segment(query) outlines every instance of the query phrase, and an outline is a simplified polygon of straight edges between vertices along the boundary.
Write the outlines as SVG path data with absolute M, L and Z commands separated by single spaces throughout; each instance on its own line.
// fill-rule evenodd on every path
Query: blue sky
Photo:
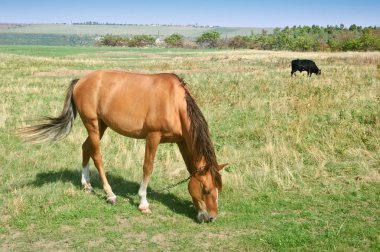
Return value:
M 365 26 L 380 26 L 380 0 L 259 0 L 234 0 L 228 1 L 206 0 L 190 0 L 186 1 L 176 0 L 169 1 L 165 0 L 132 0 L 34 0 L 0 0 L 0 23 L 65 23 L 91 21 L 115 23 L 154 24 L 177 24 L 184 25 L 189 24 L 226 26 L 233 27 L 280 27 L 297 25 L 318 25 L 322 26 L 343 24 L 347 26 L 354 24 Z

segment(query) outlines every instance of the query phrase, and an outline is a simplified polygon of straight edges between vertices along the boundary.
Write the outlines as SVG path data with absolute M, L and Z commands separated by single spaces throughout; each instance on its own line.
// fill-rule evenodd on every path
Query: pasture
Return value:
M 332 250 L 347 251 L 380 250 L 380 52 L 338 53 L 307 53 L 242 50 L 219 50 L 98 48 L 23 46 L 0 46 L 0 251 L 78 251 L 123 251 L 132 250 L 155 251 L 265 251 L 276 250 L 317 251 Z M 144 141 L 126 138 L 107 129 L 101 144 L 106 173 L 118 201 L 114 206 L 106 204 L 101 183 L 92 162 L 90 168 L 94 194 L 86 194 L 80 186 L 81 160 L 81 146 L 87 133 L 78 117 L 70 135 L 62 141 L 44 145 L 33 145 L 22 142 L 15 134 L 16 129 L 26 125 L 26 121 L 40 115 L 57 115 L 62 109 L 65 91 L 71 80 L 97 69 L 114 69 L 146 73 L 173 72 L 184 78 L 209 124 L 219 163 L 230 163 L 222 172 L 223 190 L 219 196 L 219 215 L 216 222 L 198 224 L 186 183 L 165 191 L 153 192 L 186 178 L 188 174 L 177 146 L 173 144 L 160 144 L 155 161 L 155 167 L 148 191 L 152 214 L 142 215 L 137 208 L 139 201 L 137 193 L 141 179 L 145 145 Z M 313 59 L 322 70 L 321 76 L 306 77 L 306 72 L 290 78 L 290 61 L 296 58 Z
M 174 33 L 179 33 L 189 38 L 194 38 L 199 36 L 203 33 L 209 31 L 214 30 L 221 33 L 223 37 L 232 37 L 236 35 L 249 35 L 252 33 L 258 34 L 264 29 L 272 33 L 273 28 L 242 27 L 200 27 L 188 25 L 189 26 L 171 25 L 130 25 L 124 24 L 102 25 L 84 25 L 62 24 L 35 24 L 13 25 L 0 24 L 0 34 L 6 33 L 15 34 L 44 34 L 67 35 L 71 35 L 75 34 L 82 35 L 91 35 L 95 36 L 111 34 L 114 35 L 142 35 L 140 34 L 156 36 L 168 36 Z
M 259 34 L 263 29 L 270 33 L 273 31 L 273 28 L 260 28 L 252 27 L 248 28 L 240 27 L 206 27 L 166 25 L 84 25 L 62 24 L 0 24 L 0 45 L 49 45 L 53 46 L 72 45 L 92 45 L 101 37 L 109 34 L 122 36 L 149 35 L 162 40 L 174 33 L 178 33 L 189 39 L 193 40 L 201 35 L 205 32 L 212 31 L 216 31 L 220 33 L 222 38 L 231 38 L 237 35 L 244 35 Z

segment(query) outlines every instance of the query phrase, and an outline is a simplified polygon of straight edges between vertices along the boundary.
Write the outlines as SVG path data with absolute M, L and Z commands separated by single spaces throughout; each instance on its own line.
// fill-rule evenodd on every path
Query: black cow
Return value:
M 307 71 L 307 74 L 310 78 L 313 72 L 314 73 L 319 76 L 321 73 L 321 69 L 319 69 L 316 65 L 314 61 L 310 60 L 302 60 L 298 59 L 296 60 L 292 60 L 291 64 L 292 68 L 291 72 L 291 76 L 295 75 L 296 70 L 297 71 L 300 71 L 302 74 L 302 71 Z

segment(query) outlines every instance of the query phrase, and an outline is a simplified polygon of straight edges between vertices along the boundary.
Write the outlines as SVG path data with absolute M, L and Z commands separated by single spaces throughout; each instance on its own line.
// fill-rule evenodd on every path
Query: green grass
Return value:
M 80 35 L 74 34 L 66 35 L 50 33 L 51 34 L 37 34 L 15 33 L 0 33 L 0 45 L 36 45 L 59 46 L 86 46 L 90 45 L 90 46 L 94 44 L 96 40 L 96 36 L 86 35 Z
M 266 251 L 270 250 L 297 251 L 380 251 L 380 172 L 380 70 L 380 53 L 299 53 L 244 50 L 188 50 L 19 46 L 0 46 L 0 180 L 0 251 L 78 251 L 131 250 L 164 251 L 206 251 Z M 71 79 L 79 77 L 94 69 L 117 69 L 141 72 L 175 72 L 185 79 L 209 123 L 219 162 L 231 164 L 222 172 L 224 188 L 220 196 L 220 212 L 216 223 L 198 225 L 186 183 L 165 192 L 148 195 L 153 213 L 149 215 L 142 215 L 137 208 L 139 201 L 137 192 L 141 178 L 144 152 L 144 141 L 126 138 L 108 130 L 102 141 L 102 149 L 108 180 L 119 200 L 115 206 L 106 204 L 101 184 L 95 169 L 91 166 L 91 179 L 96 192 L 88 195 L 80 189 L 81 145 L 87 134 L 78 118 L 71 134 L 63 141 L 47 145 L 30 145 L 22 142 L 15 136 L 15 129 L 24 126 L 26 121 L 36 115 L 55 115 L 61 111 L 65 91 Z M 150 188 L 156 190 L 185 178 L 188 174 L 176 146 L 169 144 L 159 146 Z M 294 58 L 313 58 L 322 70 L 322 76 L 306 77 L 306 73 L 290 78 L 290 61 Z

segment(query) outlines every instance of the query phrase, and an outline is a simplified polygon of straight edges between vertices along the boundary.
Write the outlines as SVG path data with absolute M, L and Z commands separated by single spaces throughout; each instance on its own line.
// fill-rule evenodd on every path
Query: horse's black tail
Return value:
M 18 132 L 21 138 L 31 143 L 43 143 L 56 141 L 61 139 L 67 136 L 70 132 L 73 126 L 74 121 L 76 117 L 77 111 L 76 106 L 73 100 L 73 91 L 74 87 L 78 81 L 77 79 L 71 81 L 71 83 L 67 91 L 63 109 L 61 113 L 58 117 L 53 117 L 45 116 L 41 117 L 41 123 L 33 126 L 28 126 L 24 128 L 19 129 Z

